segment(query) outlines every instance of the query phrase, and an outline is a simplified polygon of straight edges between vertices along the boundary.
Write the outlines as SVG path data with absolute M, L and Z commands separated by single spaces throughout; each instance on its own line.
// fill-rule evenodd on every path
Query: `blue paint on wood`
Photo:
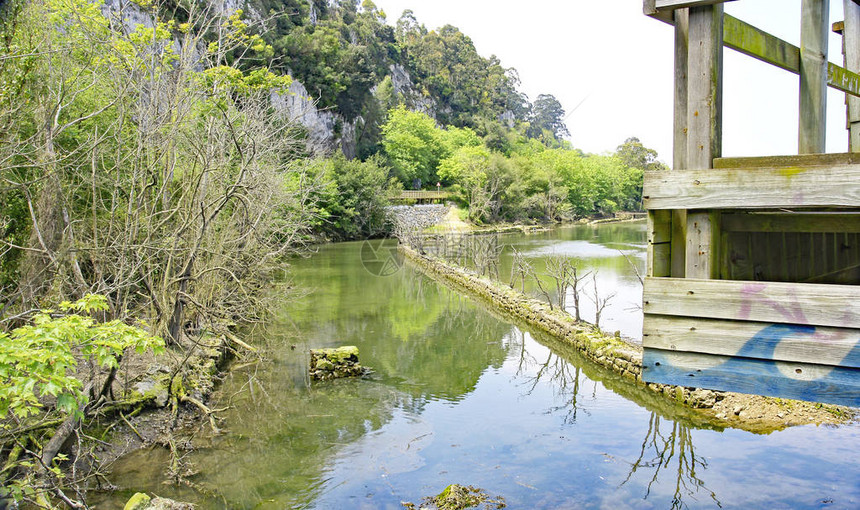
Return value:
M 646 349 L 643 358 L 643 381 L 657 383 L 761 395 L 860 407 L 860 369 L 840 367 L 832 367 L 826 376 L 808 380 L 790 377 L 779 372 L 774 361 L 705 355 Z M 713 359 L 728 360 L 721 364 L 708 367 Z M 682 366 L 673 365 L 680 360 Z
M 786 337 L 798 335 L 815 335 L 816 328 L 811 326 L 784 324 L 775 324 L 762 329 L 741 348 L 735 357 L 680 352 L 646 348 L 643 357 L 643 380 L 649 382 L 771 396 L 860 407 L 860 369 L 856 368 L 860 362 L 860 340 L 837 367 L 773 361 L 775 348 Z M 803 369 L 820 371 L 823 375 L 813 378 L 803 373 Z M 782 372 L 779 367 L 795 366 L 799 372 L 795 374 Z

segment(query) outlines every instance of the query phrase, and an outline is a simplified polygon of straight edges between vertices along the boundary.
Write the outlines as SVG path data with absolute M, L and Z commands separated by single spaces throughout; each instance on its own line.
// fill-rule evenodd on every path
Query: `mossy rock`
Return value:
M 347 361 L 358 361 L 359 351 L 357 346 L 343 346 L 338 348 L 317 350 L 316 352 L 321 354 L 321 355 L 335 364 L 341 364 Z
M 150 505 L 151 499 L 147 494 L 143 493 L 135 493 L 128 501 L 124 506 L 124 510 L 143 510 L 147 509 Z

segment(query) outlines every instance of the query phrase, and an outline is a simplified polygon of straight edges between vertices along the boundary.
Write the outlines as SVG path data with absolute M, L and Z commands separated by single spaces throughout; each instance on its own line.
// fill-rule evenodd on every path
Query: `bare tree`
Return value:
M 595 326 L 600 329 L 600 322 L 603 311 L 610 301 L 617 295 L 617 291 L 613 291 L 605 296 L 601 296 L 598 289 L 598 285 L 597 281 L 598 271 L 594 270 L 592 274 L 593 294 L 588 297 L 595 304 Z
M 567 290 L 571 288 L 571 294 L 574 304 L 575 317 L 577 321 L 581 321 L 580 308 L 580 284 L 591 272 L 580 273 L 579 269 L 576 264 L 572 262 L 570 258 L 559 255 L 553 255 L 547 259 L 546 264 L 547 273 L 556 282 L 556 289 L 558 306 L 563 310 L 567 310 Z

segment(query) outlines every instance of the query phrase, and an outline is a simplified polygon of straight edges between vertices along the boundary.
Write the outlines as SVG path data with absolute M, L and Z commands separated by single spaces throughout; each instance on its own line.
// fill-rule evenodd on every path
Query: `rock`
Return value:
M 151 501 L 150 506 L 145 510 L 193 510 L 197 507 L 190 503 L 179 502 L 165 498 L 156 498 Z
M 741 406 L 735 406 L 732 411 L 734 415 L 741 415 L 739 414 L 743 411 L 743 407 Z
M 144 510 L 148 509 L 150 505 L 151 499 L 147 494 L 143 493 L 135 493 L 128 501 L 124 506 L 124 510 Z
M 363 375 L 369 370 L 359 365 L 358 348 L 354 346 L 345 346 L 334 349 L 319 349 L 310 351 L 311 357 L 309 371 L 311 378 L 315 380 L 325 380 L 337 378 L 351 377 Z
M 701 389 L 697 389 L 690 393 L 689 404 L 695 408 L 713 408 L 716 402 L 716 397 L 712 391 Z
M 149 378 L 138 382 L 133 386 L 134 390 L 142 396 L 152 398 L 156 406 L 163 407 L 167 404 L 169 394 L 168 389 L 169 374 L 161 374 L 153 378 Z

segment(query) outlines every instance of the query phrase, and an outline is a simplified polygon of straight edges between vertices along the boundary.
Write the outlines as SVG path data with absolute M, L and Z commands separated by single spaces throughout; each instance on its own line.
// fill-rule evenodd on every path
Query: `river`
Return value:
M 203 429 L 186 459 L 197 473 L 189 478 L 200 490 L 163 485 L 167 453 L 162 449 L 143 450 L 121 459 L 113 468 L 112 481 L 121 487 L 115 502 L 139 490 L 198 503 L 201 508 L 276 509 L 399 509 L 404 501 L 417 503 L 452 483 L 479 486 L 493 496 L 502 496 L 512 509 L 603 508 L 860 508 L 860 426 L 797 427 L 762 436 L 738 430 L 714 430 L 691 413 L 586 362 L 565 346 L 520 327 L 405 265 L 368 263 L 368 244 L 345 243 L 322 246 L 314 256 L 292 262 L 293 285 L 307 295 L 285 299 L 276 319 L 254 333 L 266 351 L 267 361 L 236 367 L 222 383 L 213 407 L 231 406 L 223 415 L 223 434 L 211 438 Z M 603 328 L 636 338 L 641 324 L 638 281 L 630 265 L 644 266 L 644 224 L 571 227 L 541 234 L 500 236 L 499 241 L 524 253 L 538 270 L 549 252 L 576 256 L 586 268 L 599 268 L 598 292 L 618 290 Z M 357 344 L 363 364 L 374 369 L 371 377 L 310 384 L 306 374 L 309 348 Z M 370 253 L 388 253 L 374 244 Z M 500 275 L 511 268 L 503 259 Z

